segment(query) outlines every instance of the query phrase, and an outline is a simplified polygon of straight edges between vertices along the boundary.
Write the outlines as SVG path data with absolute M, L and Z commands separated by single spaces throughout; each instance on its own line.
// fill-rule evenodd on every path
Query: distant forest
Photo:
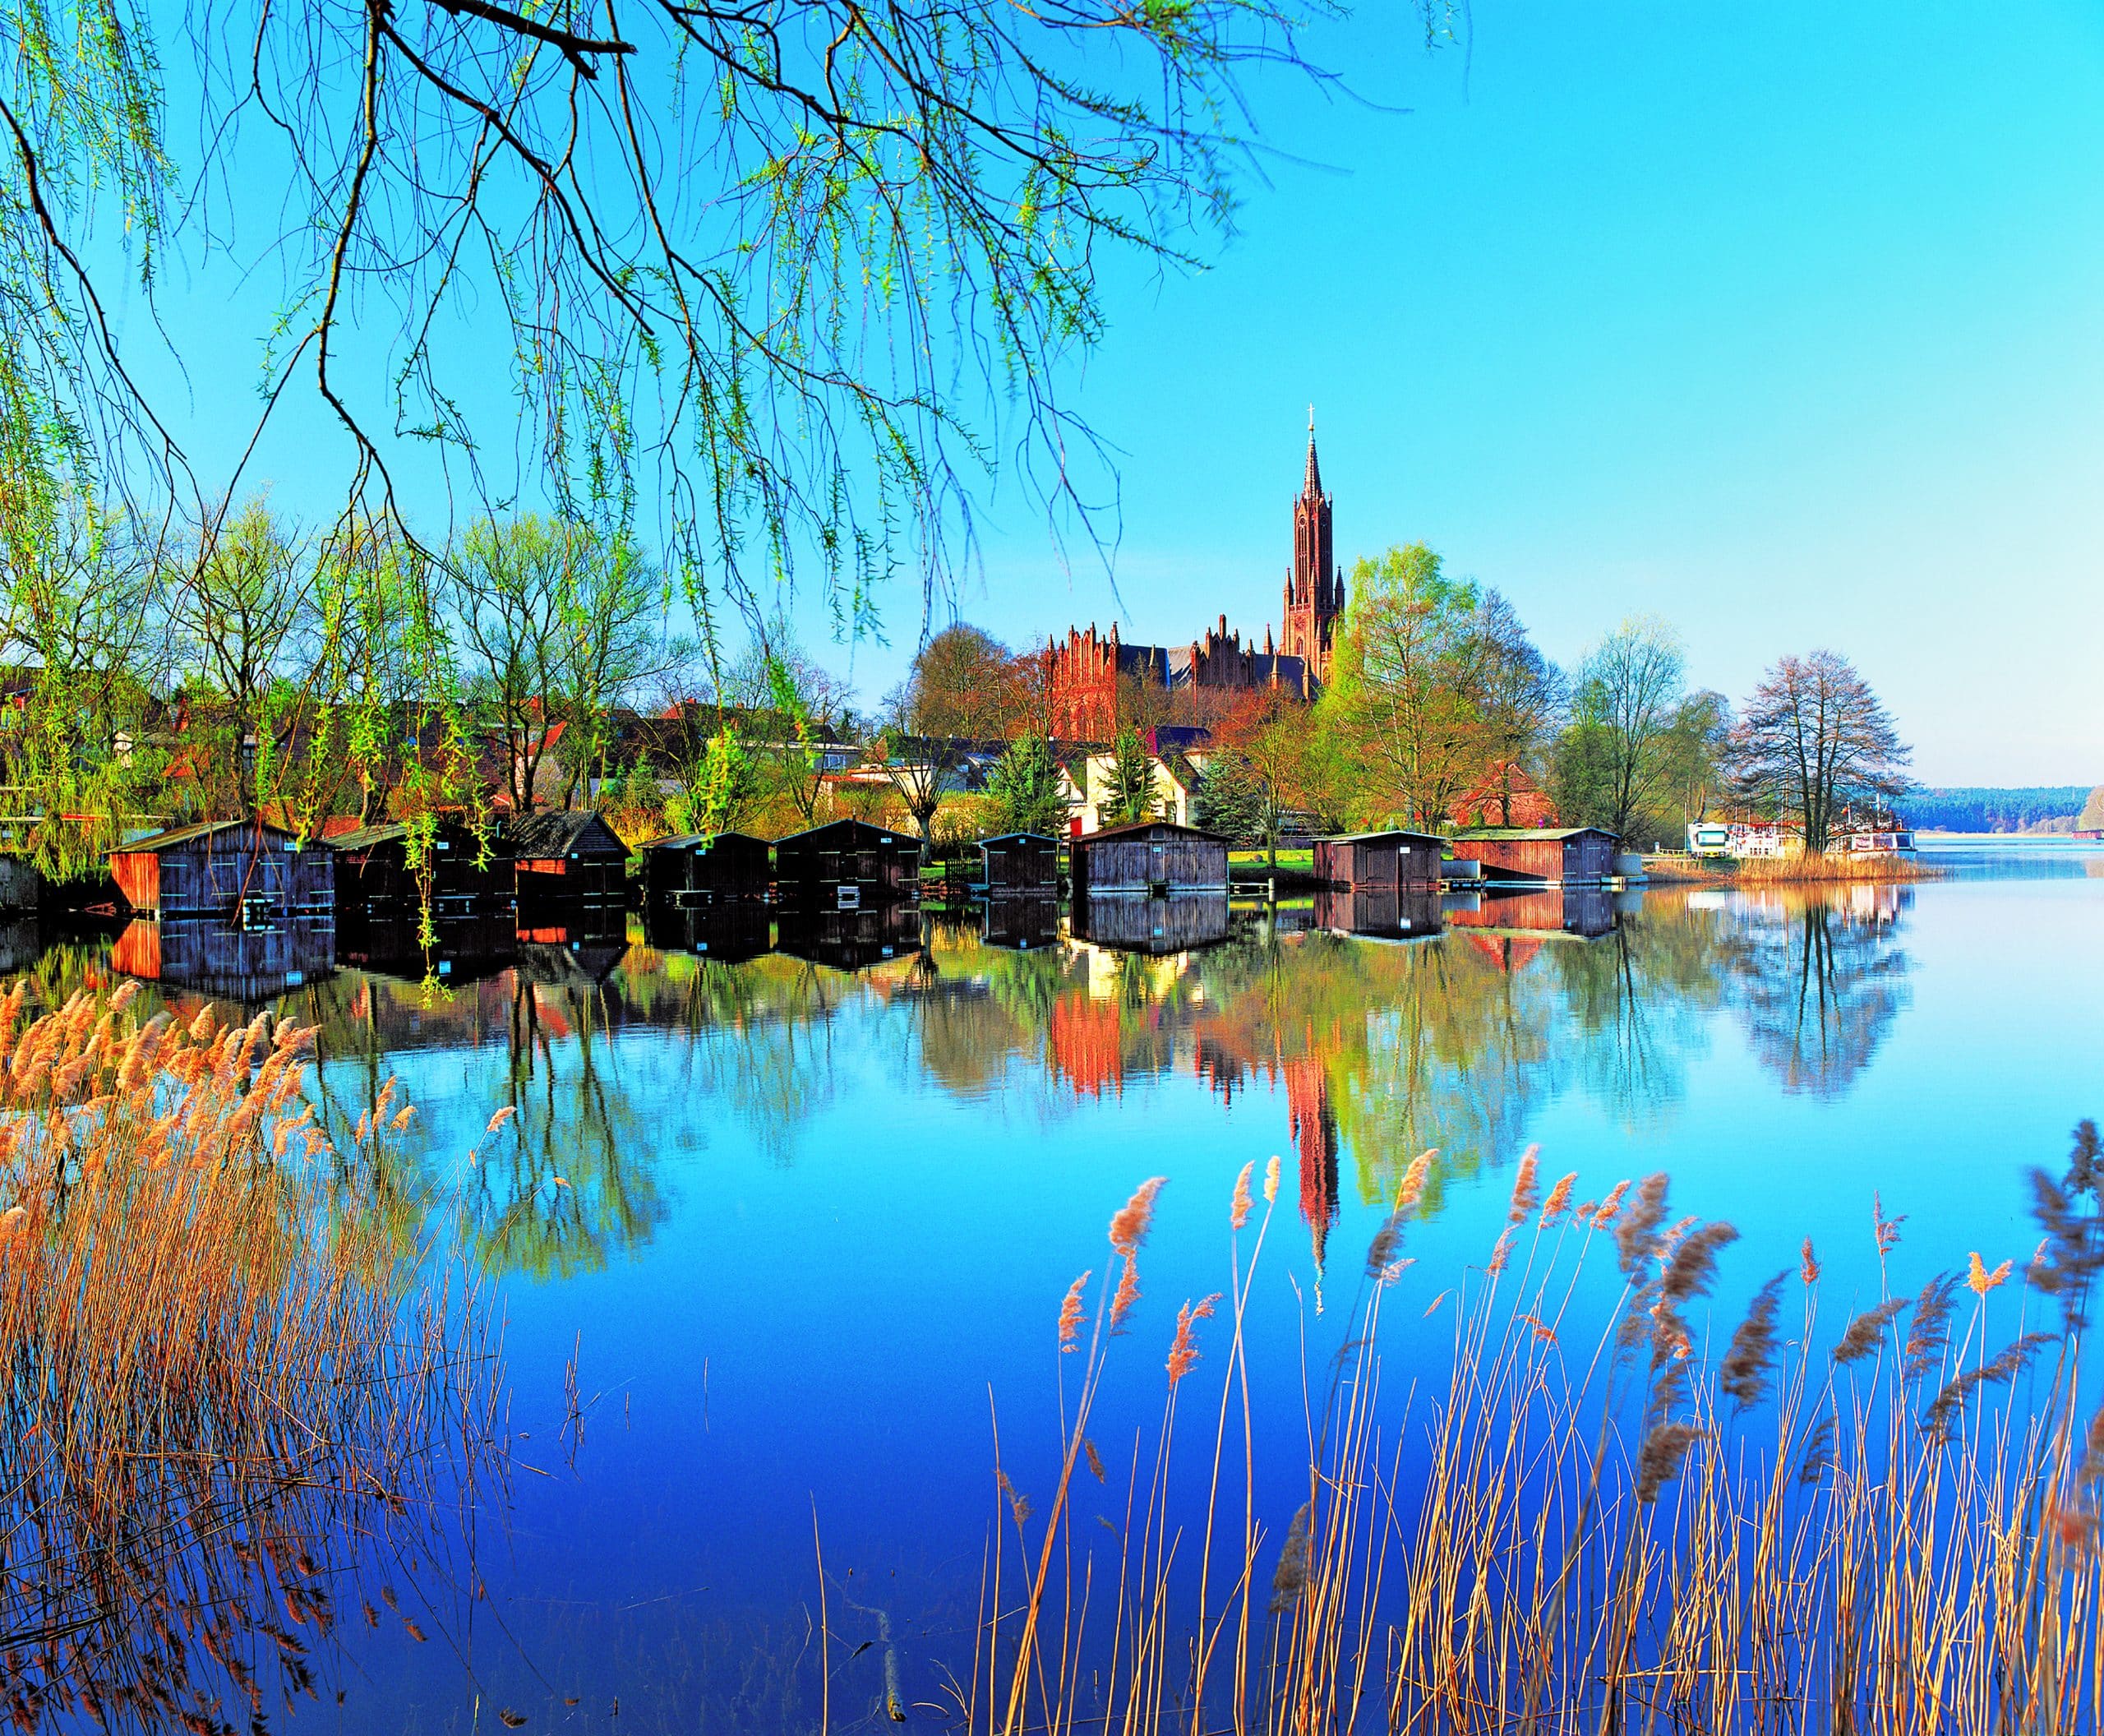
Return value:
M 2061 821 L 2055 829 L 2069 830 L 2092 792 L 2090 785 L 2019 788 L 1972 787 L 1926 788 L 1908 795 L 1899 805 L 1903 815 L 1914 828 L 1962 832 L 2009 832 L 2044 828 L 2046 822 Z

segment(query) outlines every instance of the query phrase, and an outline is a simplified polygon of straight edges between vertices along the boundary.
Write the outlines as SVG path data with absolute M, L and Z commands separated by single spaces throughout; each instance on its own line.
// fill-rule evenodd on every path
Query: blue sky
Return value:
M 1269 137 L 1298 153 L 1248 199 L 1240 238 L 1205 276 L 1137 290 L 1076 398 L 1126 455 L 1116 574 L 1128 636 L 1188 638 L 1217 607 L 1257 630 L 1276 618 L 1307 402 L 1314 400 L 1341 559 L 1416 538 L 1512 598 L 1550 655 L 1568 660 L 1624 614 L 1651 612 L 1680 626 L 1696 678 L 1738 699 L 1774 656 L 1829 644 L 1855 658 L 1892 704 L 1929 782 L 2104 780 L 2104 12 L 2067 4 L 2027 9 L 2022 26 L 1959 6 L 1569 6 L 1478 5 L 1469 52 L 1423 55 L 1403 33 L 1362 57 L 1363 26 L 1329 33 L 1324 46 L 1400 116 L 1304 99 L 1271 110 Z M 965 612 L 1016 636 L 1045 618 L 1108 621 L 1118 609 L 1100 569 L 1059 573 L 1027 513 L 1010 511 Z
M 1121 457 L 1119 533 L 1109 561 L 1054 554 L 1042 513 L 1015 490 L 992 493 L 981 556 L 955 606 L 1013 644 L 1115 616 L 1128 637 L 1187 640 L 1218 612 L 1258 637 L 1276 618 L 1308 404 L 1315 404 L 1341 559 L 1418 539 L 1512 598 L 1550 656 L 1566 662 L 1626 614 L 1655 613 L 1682 630 L 1694 678 L 1737 699 L 1775 656 L 1828 644 L 1853 657 L 1889 699 L 1929 783 L 2052 783 L 2104 780 L 2104 710 L 2096 701 L 2104 608 L 2104 12 L 2067 2 L 1994 15 L 1953 4 L 1632 4 L 1603 11 L 1525 0 L 1475 7 L 1466 45 L 1434 51 L 1390 7 L 1319 29 L 1312 45 L 1373 104 L 1334 99 L 1290 79 L 1252 87 L 1271 155 L 1216 264 L 1188 278 L 1128 269 L 1106 285 L 1113 329 L 1064 391 Z M 311 404 L 293 409 L 265 453 L 266 472 L 290 505 L 337 484 L 333 433 Z M 888 644 L 855 648 L 852 674 L 872 700 L 897 677 L 923 626 L 916 594 L 903 587 L 888 602 Z M 245 349 L 190 372 L 196 424 L 231 430 L 254 408 Z M 217 299 L 205 270 L 171 323 L 178 334 Z M 809 598 L 798 612 L 814 640 L 824 626 Z

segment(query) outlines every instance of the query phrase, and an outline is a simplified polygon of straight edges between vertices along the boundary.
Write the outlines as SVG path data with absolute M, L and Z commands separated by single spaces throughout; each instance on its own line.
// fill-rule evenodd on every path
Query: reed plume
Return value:
M 1576 1180 L 1577 1172 L 1569 1172 L 1559 1179 L 1552 1188 L 1543 1207 L 1540 1225 L 1543 1228 L 1553 1227 L 1567 1208 Z M 1577 1216 L 1585 1216 L 1582 1207 Z
M 1773 1384 L 1776 1349 L 1775 1326 L 1782 1290 L 1788 1272 L 1778 1273 L 1759 1289 L 1733 1335 L 1719 1370 L 1719 1387 L 1741 1408 L 1751 1407 L 1766 1397 Z
M 1539 1145 L 1530 1145 L 1525 1151 L 1519 1163 L 1509 1206 L 1508 1221 L 1516 1226 L 1533 1216 L 1539 1203 L 1539 1194 L 1537 1182 L 1538 1173 Z
M 1058 1315 L 1058 1341 L 1063 1353 L 1070 1353 L 1077 1348 L 1083 1312 L 1084 1291 L 1091 1272 L 1086 1271 L 1075 1279 L 1064 1296 Z
M 1739 1231 L 1730 1223 L 1720 1221 L 1706 1224 L 1680 1240 L 1668 1263 L 1660 1285 L 1663 1300 L 1677 1307 L 1697 1296 L 1707 1295 L 1717 1272 L 1717 1252 L 1739 1239 Z
M 1280 1171 L 1280 1158 L 1275 1154 L 1267 1161 L 1263 1186 L 1263 1197 L 1267 1205 L 1275 1203 L 1278 1193 Z
M 1181 1381 L 1200 1357 L 1194 1329 L 1197 1321 L 1211 1317 L 1220 1293 L 1215 1293 L 1194 1304 L 1188 1300 L 1179 1310 L 1176 1327 L 1166 1364 L 1169 1383 L 1172 1387 Z
M 1398 1210 L 1414 1208 L 1421 1200 L 1436 1152 L 1434 1149 L 1427 1149 L 1414 1158 L 1407 1167 L 1398 1189 L 1396 1205 Z
M 1911 1298 L 1892 1298 L 1861 1314 L 1853 1320 L 1832 1351 L 1833 1362 L 1848 1365 L 1880 1350 L 1885 1329 L 1910 1304 Z
M 1254 1163 L 1253 1160 L 1245 1163 L 1238 1175 L 1230 1203 L 1230 1228 L 1238 1231 L 1245 1226 L 1253 1208 L 1251 1183 L 1254 1170 Z
M 1654 1503 L 1664 1484 L 1677 1476 L 1689 1449 L 1708 1432 L 1696 1425 L 1680 1422 L 1663 1422 L 1654 1426 L 1645 1435 L 1640 1452 L 1636 1498 L 1641 1503 Z
M 1808 1288 L 1817 1282 L 1820 1275 L 1820 1268 L 1815 1255 L 1812 1240 L 1808 1235 L 1803 1240 L 1801 1251 L 1801 1263 L 1800 1272 L 1802 1282 Z
M 1613 1227 L 1631 1184 L 1626 1180 L 1617 1183 L 1604 1197 L 1591 1217 L 1594 1229 L 1604 1230 Z
M 1986 1268 L 1979 1254 L 1975 1251 L 1971 1254 L 1967 1286 L 1975 1295 L 1982 1298 L 2006 1281 L 2012 1269 L 2013 1262 L 2006 1258 L 1991 1272 Z
M 1129 1263 L 1144 1242 L 1151 1226 L 1156 1198 L 1167 1178 L 1157 1176 L 1144 1181 L 1110 1220 L 1108 1232 L 1111 1249 Z
M 1638 1185 L 1635 1198 L 1622 1212 L 1613 1226 L 1621 1269 L 1626 1276 L 1633 1276 L 1642 1264 L 1656 1256 L 1659 1244 L 1659 1226 L 1664 1220 L 1668 1179 L 1663 1171 L 1647 1175 Z
M 1941 1365 L 1948 1346 L 1954 1295 L 1959 1281 L 1955 1274 L 1942 1274 L 1928 1279 L 1916 1299 L 1903 1354 L 1902 1378 L 1910 1380 L 1920 1379 Z
M 1312 1567 L 1310 1530 L 1313 1506 L 1313 1499 L 1303 1503 L 1295 1512 L 1287 1531 L 1273 1577 L 1270 1609 L 1275 1614 L 1289 1609 L 1299 1601 L 1307 1586 Z

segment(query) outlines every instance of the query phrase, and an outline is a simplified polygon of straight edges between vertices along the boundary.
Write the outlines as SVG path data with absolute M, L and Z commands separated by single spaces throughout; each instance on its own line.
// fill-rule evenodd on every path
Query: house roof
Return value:
M 506 832 L 519 858 L 547 859 L 580 853 L 627 856 L 627 848 L 597 812 L 588 810 L 558 810 L 538 812 L 515 821 Z
M 975 841 L 978 847 L 1013 842 L 1028 842 L 1056 845 L 1058 840 L 1049 834 L 1023 831 L 984 836 Z
M 696 849 L 705 850 L 725 841 L 741 841 L 766 847 L 768 841 L 753 834 L 735 830 L 727 830 L 709 834 L 698 833 L 672 835 L 653 840 L 641 847 L 645 852 Z
M 182 846 L 205 838 L 232 831 L 257 831 L 288 838 L 292 834 L 266 821 L 231 819 L 198 823 L 168 829 L 124 844 L 108 853 L 114 855 L 156 853 Z
M 330 849 L 346 852 L 375 848 L 386 844 L 405 842 L 412 828 L 408 821 L 380 822 L 331 834 L 325 834 L 321 841 Z M 473 829 L 456 820 L 441 820 L 436 829 L 434 838 L 445 843 L 464 838 L 473 838 Z M 509 839 L 492 840 L 493 846 L 508 844 Z
M 1470 829 L 1456 834 L 1456 843 L 1474 841 L 1561 841 L 1590 833 L 1613 839 L 1617 835 L 1600 828 L 1583 825 L 1580 827 L 1546 828 Z
M 1360 843 L 1401 838 L 1442 845 L 1446 842 L 1441 835 L 1398 828 L 1338 834 L 1325 834 L 1316 841 L 1334 843 Z
M 1188 837 L 1224 843 L 1227 842 L 1224 835 L 1202 829 L 1164 820 L 1149 820 L 1103 828 L 1071 840 L 1069 844 L 1091 845 L 1098 842 L 1133 836 L 1159 829 Z
M 846 832 L 851 834 L 856 830 L 870 833 L 879 843 L 895 843 L 917 846 L 917 842 L 896 829 L 882 828 L 858 819 L 845 818 L 828 822 L 777 840 L 777 848 L 818 841 L 830 834 Z
M 330 847 L 340 851 L 356 851 L 406 839 L 409 828 L 405 821 L 371 824 L 326 838 L 324 842 Z

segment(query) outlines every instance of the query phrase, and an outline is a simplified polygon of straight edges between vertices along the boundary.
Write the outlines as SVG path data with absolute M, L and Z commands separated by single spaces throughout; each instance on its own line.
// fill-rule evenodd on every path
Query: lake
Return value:
M 1918 884 L 1756 890 L 1663 888 L 1618 898 L 1574 934 L 1540 908 L 1452 912 L 1431 933 L 1373 939 L 1324 930 L 1308 903 L 1236 910 L 1225 940 L 1183 953 L 1053 939 L 1023 947 L 940 921 L 853 972 L 772 950 L 735 961 L 630 942 L 430 988 L 348 969 L 292 990 L 279 1012 L 321 1027 L 312 1095 L 329 1125 L 348 1126 L 390 1074 L 416 1107 L 401 1197 L 465 1250 L 501 1326 L 514 1449 L 508 1494 L 478 1506 L 473 1544 L 387 1586 L 418 1621 L 343 1622 L 325 1701 L 297 1717 L 360 1730 L 470 1731 L 508 1711 L 538 1729 L 814 1729 L 824 1652 L 831 1723 L 846 1728 L 941 1720 L 971 1674 L 991 1535 L 1016 1525 L 994 1469 L 1040 1507 L 1055 1484 L 1077 1358 L 1061 1356 L 1055 1323 L 1076 1275 L 1107 1267 L 1106 1222 L 1143 1180 L 1165 1177 L 1138 1267 L 1143 1294 L 1110 1350 L 1091 1431 L 1107 1475 L 1082 1481 L 1111 1532 L 1156 1424 L 1179 1304 L 1234 1290 L 1227 1215 L 1243 1166 L 1281 1159 L 1280 1191 L 1248 1306 L 1252 1489 L 1277 1535 L 1302 1498 L 1321 1393 L 1366 1283 L 1366 1253 L 1414 1157 L 1433 1151 L 1384 1327 L 1384 1399 L 1405 1437 L 1453 1341 L 1446 1296 L 1491 1257 L 1525 1151 L 1586 1202 L 1653 1170 L 1670 1174 L 1673 1211 L 1733 1224 L 1710 1306 L 1725 1324 L 1812 1239 L 1833 1314 L 1880 1294 L 1878 1221 L 1901 1224 L 1886 1254 L 1895 1291 L 1968 1260 L 2023 1266 L 2037 1241 L 2023 1175 L 2063 1165 L 2074 1123 L 2104 1110 L 2104 847 L 1957 841 L 1924 851 L 1948 877 Z M 1201 1494 L 1228 1360 L 1220 1312 L 1196 1327 L 1199 1360 L 1179 1402 L 1202 1421 L 1165 1487 Z M 109 973 L 106 941 L 53 947 L 29 967 L 43 995 Z M 1618 1287 L 1586 1278 L 1571 1306 L 1611 1311 Z M 1991 1299 L 2015 1328 L 2021 1282 Z

